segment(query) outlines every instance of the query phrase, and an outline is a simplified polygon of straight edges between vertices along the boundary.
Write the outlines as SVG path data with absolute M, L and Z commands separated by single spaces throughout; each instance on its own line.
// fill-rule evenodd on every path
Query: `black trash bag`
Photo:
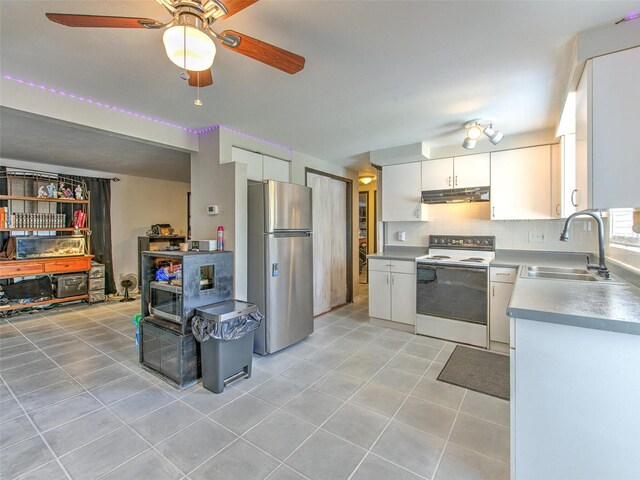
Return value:
M 203 318 L 197 315 L 192 319 L 192 332 L 197 341 L 202 342 L 211 338 L 223 340 L 232 340 L 240 338 L 249 333 L 257 329 L 265 317 L 257 310 L 245 316 L 241 316 L 220 322 Z
M 20 281 L 13 284 L 4 286 L 3 290 L 6 298 L 10 300 L 33 299 L 47 299 L 53 297 L 53 291 L 50 277 L 46 276 L 43 276 L 38 278 Z

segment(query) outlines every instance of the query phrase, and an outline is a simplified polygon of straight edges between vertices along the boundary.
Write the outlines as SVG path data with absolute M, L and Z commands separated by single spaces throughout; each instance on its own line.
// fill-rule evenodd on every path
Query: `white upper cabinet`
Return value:
M 551 145 L 545 145 L 491 153 L 491 218 L 495 220 L 534 219 L 550 219 L 551 203 Z
M 247 179 L 256 181 L 271 180 L 286 182 L 290 182 L 290 162 L 258 153 L 235 147 L 232 147 L 232 161 L 244 163 L 247 165 Z
M 483 153 L 454 158 L 454 175 L 453 184 L 454 188 L 464 188 L 486 186 L 490 185 L 490 153 Z
M 562 151 L 564 144 L 564 137 L 562 137 L 559 145 L 557 144 L 551 145 L 551 210 L 550 214 L 551 218 L 563 218 L 563 205 L 562 207 L 563 187 L 563 158 Z
M 640 164 L 637 157 L 640 147 L 640 114 L 640 90 L 639 86 L 640 72 L 640 46 L 596 58 L 587 62 L 577 92 L 576 114 L 577 168 L 578 210 L 586 208 L 640 207 Z
M 470 155 L 460 157 L 423 161 L 422 164 L 422 190 L 442 190 L 452 188 L 464 188 L 484 186 L 489 186 L 490 182 L 490 157 L 489 153 L 484 153 L 480 154 Z
M 232 161 L 235 162 L 245 163 L 247 166 L 247 177 L 249 180 L 262 181 L 262 155 L 259 153 L 253 152 L 235 147 L 232 147 Z
M 442 159 L 430 160 L 422 162 L 422 190 L 442 190 L 450 188 L 453 188 L 453 182 L 454 158 L 444 158 Z
M 284 182 L 289 182 L 290 178 L 290 162 L 265 155 L 263 155 L 263 180 L 272 180 Z
M 421 162 L 401 164 L 382 167 L 382 221 L 427 221 L 427 210 L 426 205 L 421 204 Z

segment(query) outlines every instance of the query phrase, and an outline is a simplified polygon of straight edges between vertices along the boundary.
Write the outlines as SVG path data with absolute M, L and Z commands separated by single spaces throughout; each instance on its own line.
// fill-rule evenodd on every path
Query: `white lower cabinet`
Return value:
M 416 311 L 416 285 L 415 262 L 379 259 L 370 259 L 368 263 L 369 273 L 369 315 L 376 318 L 411 325 L 415 325 Z
M 368 281 L 369 295 L 369 314 L 370 316 L 386 320 L 391 320 L 391 302 L 390 275 L 388 268 L 386 272 L 382 271 L 377 271 L 369 269 L 369 277 Z
M 490 307 L 489 324 L 489 328 L 490 348 L 507 352 L 509 341 L 509 318 L 506 312 L 509 303 L 515 280 L 517 270 L 515 268 L 495 267 L 490 267 L 490 296 L 489 303 Z M 496 345 L 496 342 L 503 345 Z
M 560 479 L 567 480 L 639 479 L 640 457 L 638 450 L 640 379 L 640 336 L 517 318 L 511 320 L 514 324 L 514 340 L 511 346 L 511 401 L 510 435 L 511 478 L 521 480 Z

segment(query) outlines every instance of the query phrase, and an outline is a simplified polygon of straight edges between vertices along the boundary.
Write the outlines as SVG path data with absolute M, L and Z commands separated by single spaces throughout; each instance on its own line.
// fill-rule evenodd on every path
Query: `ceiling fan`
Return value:
M 47 18 L 52 21 L 70 27 L 113 28 L 128 28 L 165 29 L 163 40 L 166 52 L 170 60 L 188 73 L 185 77 L 191 86 L 200 87 L 211 85 L 213 81 L 211 69 L 216 52 L 214 39 L 218 40 L 222 46 L 270 66 L 290 74 L 295 74 L 304 68 L 305 58 L 283 49 L 232 30 L 226 30 L 220 33 L 213 31 L 212 26 L 217 20 L 226 19 L 253 4 L 259 0 L 155 0 L 167 9 L 173 18 L 167 23 L 147 18 L 53 13 L 46 13 Z

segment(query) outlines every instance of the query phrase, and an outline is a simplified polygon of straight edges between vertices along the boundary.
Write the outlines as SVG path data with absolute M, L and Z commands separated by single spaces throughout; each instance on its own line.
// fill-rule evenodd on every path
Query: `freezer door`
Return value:
M 265 223 L 265 232 L 272 233 L 277 231 L 288 230 L 310 231 L 312 229 L 311 188 L 295 184 L 273 181 L 268 181 L 264 183 Z
M 273 353 L 294 343 L 313 333 L 313 302 L 312 239 L 311 234 L 292 234 L 281 233 L 265 235 L 266 251 L 265 261 L 266 273 L 266 353 Z

